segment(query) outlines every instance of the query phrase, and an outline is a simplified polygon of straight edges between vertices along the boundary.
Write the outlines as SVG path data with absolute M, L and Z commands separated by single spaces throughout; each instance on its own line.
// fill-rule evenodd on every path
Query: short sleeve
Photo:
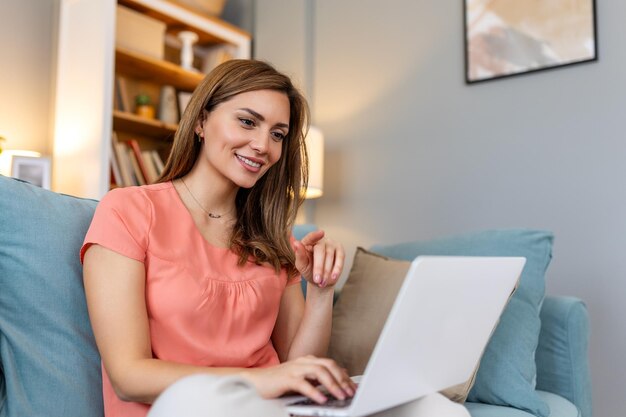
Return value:
M 93 219 L 84 240 L 80 253 L 81 264 L 85 253 L 93 243 L 100 245 L 127 257 L 143 262 L 145 261 L 152 215 L 151 203 L 139 187 L 128 187 L 113 190 L 106 194 L 97 206 Z

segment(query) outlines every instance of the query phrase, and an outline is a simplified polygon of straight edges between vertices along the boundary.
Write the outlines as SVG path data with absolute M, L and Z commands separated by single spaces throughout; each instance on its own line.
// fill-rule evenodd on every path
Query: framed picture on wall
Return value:
M 11 158 L 11 176 L 28 182 L 32 184 L 49 190 L 51 186 L 51 162 L 50 158 L 46 157 L 18 156 L 16 155 Z
M 464 0 L 465 50 L 465 77 L 468 84 L 597 60 L 597 48 L 596 7 L 595 0 L 561 0 L 539 1 L 513 0 Z

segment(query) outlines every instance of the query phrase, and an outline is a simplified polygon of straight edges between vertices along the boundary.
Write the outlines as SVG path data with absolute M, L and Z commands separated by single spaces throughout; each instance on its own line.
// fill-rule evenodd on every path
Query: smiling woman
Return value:
M 196 374 L 207 376 L 234 375 L 241 384 L 255 388 L 248 392 L 270 399 L 295 390 L 319 402 L 326 401 L 315 380 L 340 399 L 354 394 L 355 386 L 343 369 L 325 357 L 330 335 L 333 289 L 344 266 L 343 246 L 325 238 L 323 231 L 312 232 L 298 242 L 289 235 L 307 183 L 307 157 L 304 141 L 309 115 L 307 103 L 288 78 L 266 63 L 250 60 L 233 60 L 221 65 L 208 75 L 194 92 L 177 131 L 171 153 L 160 179 L 153 185 L 114 189 L 100 201 L 82 248 L 85 289 L 91 322 L 103 363 L 104 416 L 146 416 L 153 401 L 178 379 Z M 306 302 L 299 287 L 301 276 L 308 281 Z M 181 410 L 170 415 L 193 415 Z
M 269 262 L 276 268 L 290 265 L 291 247 L 287 238 L 298 208 L 303 200 L 299 190 L 305 189 L 308 181 L 308 164 L 303 135 L 308 126 L 309 112 L 305 99 L 286 76 L 279 73 L 269 65 L 258 61 L 232 60 L 218 67 L 208 75 L 194 92 L 176 134 L 172 150 L 159 182 L 173 181 L 175 186 L 181 183 L 178 179 L 183 177 L 192 194 L 200 201 L 203 209 L 212 212 L 237 214 L 237 223 L 247 226 L 235 227 L 232 235 L 220 233 L 222 240 L 214 243 L 220 246 L 232 245 L 238 248 L 242 264 L 252 253 L 262 262 Z M 181 191 L 181 198 L 185 201 L 190 195 Z M 197 206 L 191 212 L 198 211 Z

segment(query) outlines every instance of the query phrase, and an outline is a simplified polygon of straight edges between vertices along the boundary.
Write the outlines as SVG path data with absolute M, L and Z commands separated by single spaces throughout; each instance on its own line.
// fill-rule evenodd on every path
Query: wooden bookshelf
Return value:
M 126 167 L 127 171 L 134 172 L 134 180 L 130 180 L 128 175 L 120 181 L 119 177 L 114 181 L 118 186 L 125 185 L 142 184 L 141 178 L 156 177 L 140 166 L 144 154 L 157 153 L 161 161 L 166 159 L 171 147 L 178 125 L 140 116 L 133 112 L 136 97 L 140 94 L 147 95 L 155 109 L 159 109 L 163 86 L 172 86 L 177 93 L 194 91 L 206 76 L 201 71 L 184 69 L 177 62 L 180 54 L 176 35 L 183 30 L 193 31 L 200 39 L 194 44 L 196 68 L 205 68 L 217 65 L 217 52 L 225 49 L 232 54 L 231 58 L 250 58 L 250 35 L 243 31 L 217 18 L 198 14 L 170 0 L 117 0 L 117 4 L 159 21 L 165 24 L 164 57 L 159 58 L 143 53 L 128 49 L 118 44 L 115 48 L 115 60 L 114 64 L 115 82 L 114 100 L 112 113 L 113 143 L 113 157 L 119 157 L 118 165 Z M 133 143 L 131 158 L 124 158 L 128 150 L 124 147 Z M 150 161 L 145 161 L 145 168 L 151 167 Z
M 177 126 L 157 120 L 145 119 L 132 113 L 136 96 L 140 93 L 148 95 L 158 114 L 163 86 L 173 86 L 177 93 L 193 91 L 205 76 L 199 72 L 189 71 L 176 64 L 180 55 L 177 34 L 184 29 L 199 34 L 199 41 L 194 44 L 195 57 L 194 64 L 196 68 L 210 68 L 212 52 L 224 48 L 235 58 L 247 59 L 251 57 L 251 35 L 216 17 L 202 15 L 169 0 L 117 0 L 115 1 L 90 1 L 88 6 L 82 1 L 61 1 L 59 13 L 65 17 L 61 23 L 63 36 L 59 36 L 58 48 L 66 52 L 58 56 L 58 77 L 56 81 L 57 111 L 55 115 L 55 145 L 71 148 L 72 153 L 55 151 L 53 167 L 54 188 L 58 191 L 84 197 L 101 198 L 109 188 L 113 150 L 109 143 L 115 132 L 122 142 L 136 139 L 143 151 L 157 151 L 163 161 L 167 158 Z M 123 47 L 116 37 L 116 8 L 120 4 L 148 17 L 155 18 L 165 24 L 163 59 L 156 59 L 148 54 L 134 53 Z M 88 123 L 76 123 L 78 109 L 88 112 Z M 89 45 L 91 52 L 89 61 L 84 58 L 84 45 Z M 76 79 L 90 88 L 76 88 Z M 120 78 L 124 80 L 122 89 L 119 83 Z

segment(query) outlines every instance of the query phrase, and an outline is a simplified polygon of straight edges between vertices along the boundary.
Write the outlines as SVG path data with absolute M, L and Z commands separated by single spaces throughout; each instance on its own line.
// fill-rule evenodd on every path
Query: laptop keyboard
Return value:
M 350 397 L 343 400 L 337 398 L 329 394 L 326 395 L 328 399 L 326 403 L 320 404 L 310 399 L 305 399 L 288 405 L 293 406 L 314 406 L 336 408 L 343 408 L 347 407 L 351 404 L 353 397 Z

